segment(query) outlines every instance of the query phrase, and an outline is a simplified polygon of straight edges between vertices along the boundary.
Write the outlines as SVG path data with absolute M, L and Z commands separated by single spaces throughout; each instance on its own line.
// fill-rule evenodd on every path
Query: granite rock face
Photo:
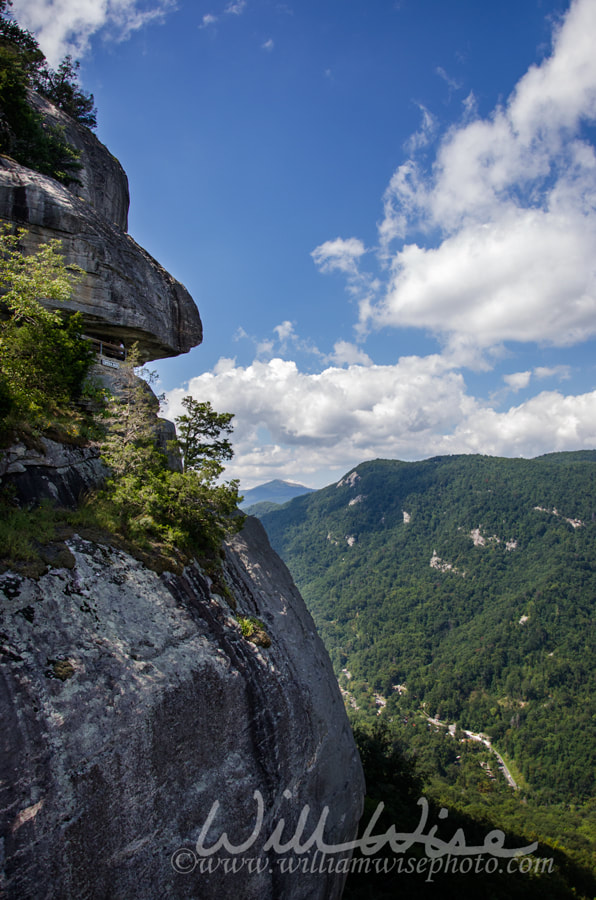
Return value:
M 128 230 L 128 214 L 130 201 L 128 181 L 126 174 L 120 163 L 96 137 L 90 129 L 81 126 L 43 97 L 31 91 L 30 96 L 31 104 L 47 123 L 62 130 L 66 141 L 80 153 L 81 168 L 77 173 L 77 180 L 81 183 L 72 185 L 73 192 L 81 199 L 91 205 L 100 216 L 124 232 Z
M 105 478 L 107 471 L 99 456 L 99 449 L 92 447 L 69 447 L 44 437 L 41 441 L 42 449 L 32 449 L 19 442 L 0 453 L 0 487 L 11 485 L 21 505 L 36 505 L 44 499 L 63 507 L 75 508 L 84 494 L 97 488 Z
M 35 97 L 34 103 L 50 123 L 63 127 L 68 141 L 81 151 L 80 184 L 71 183 L 68 188 L 54 180 L 24 167 L 6 157 L 0 157 L 0 218 L 27 229 L 25 248 L 31 250 L 53 238 L 60 238 L 66 261 L 80 266 L 86 273 L 66 307 L 83 313 L 87 333 L 94 337 L 127 345 L 138 342 L 142 361 L 172 356 L 188 351 L 202 341 L 202 327 L 198 310 L 188 291 L 168 273 L 126 233 L 129 199 L 127 178 L 120 164 L 87 128 L 79 125 L 41 98 Z
M 272 550 L 256 519 L 226 546 L 223 577 L 237 604 L 236 612 L 196 563 L 179 575 L 158 575 L 122 552 L 75 538 L 68 543 L 75 567 L 51 569 L 36 582 L 8 572 L 0 576 L 0 894 L 9 898 L 201 898 L 201 900 L 314 900 L 340 897 L 343 877 L 315 864 L 308 869 L 302 856 L 264 849 L 264 844 L 283 818 L 286 825 L 277 843 L 289 842 L 308 803 L 310 811 L 301 841 L 309 838 L 326 806 L 325 841 L 334 845 L 354 838 L 363 798 L 362 771 L 328 656 L 286 568 Z M 271 641 L 267 649 L 243 637 L 237 616 L 259 617 Z M 196 848 L 203 828 L 203 848 L 211 848 L 225 832 L 233 846 L 249 843 L 243 852 L 224 849 L 205 857 Z M 303 869 L 291 875 L 287 870 L 289 860 L 302 860 Z
M 354 839 L 365 795 L 362 770 L 331 663 L 299 593 L 257 520 L 248 519 L 242 532 L 225 545 L 221 571 L 211 579 L 196 561 L 179 574 L 154 572 L 121 550 L 75 537 L 43 546 L 36 578 L 8 571 L 0 575 L 0 896 L 9 900 L 228 900 L 340 900 L 347 858 L 332 853 L 334 866 L 323 865 L 312 835 L 332 846 Z M 138 342 L 143 361 L 184 352 L 202 341 L 200 314 L 188 293 L 126 234 L 129 189 L 123 169 L 93 135 L 39 98 L 32 98 L 47 120 L 64 128 L 67 139 L 82 152 L 80 184 L 63 185 L 0 156 L 0 217 L 27 229 L 26 244 L 31 249 L 52 238 L 61 238 L 64 256 L 87 272 L 68 306 L 82 312 L 88 335 L 117 344 Z M 22 504 L 48 498 L 63 506 L 75 506 L 82 493 L 99 485 L 106 472 L 94 448 L 68 448 L 44 438 L 43 451 L 17 444 L 0 453 L 0 484 L 11 484 Z M 165 451 L 173 435 L 171 423 L 157 421 L 158 442 Z

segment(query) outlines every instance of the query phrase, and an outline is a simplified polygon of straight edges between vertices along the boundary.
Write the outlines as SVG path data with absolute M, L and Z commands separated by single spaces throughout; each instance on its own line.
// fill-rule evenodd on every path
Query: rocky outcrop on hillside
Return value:
M 0 218 L 27 229 L 28 233 L 24 240 L 26 249 L 34 249 L 41 243 L 59 237 L 67 263 L 76 264 L 86 272 L 66 307 L 83 313 L 86 331 L 92 336 L 128 346 L 136 341 L 143 361 L 176 355 L 187 351 L 202 341 L 202 326 L 197 308 L 189 293 L 126 233 L 129 198 L 127 177 L 119 163 L 90 131 L 41 98 L 34 96 L 33 102 L 48 121 L 63 127 L 67 141 L 80 151 L 82 167 L 75 182 L 66 187 L 53 179 L 23 167 L 7 157 L 0 157 Z
M 70 560 L 64 568 L 51 568 L 36 581 L 9 572 L 0 577 L 0 720 L 0 894 L 12 900 L 27 898 L 172 898 L 288 900 L 340 897 L 343 877 L 316 863 L 308 868 L 303 858 L 262 847 L 282 819 L 281 844 L 291 840 L 306 804 L 311 808 L 300 843 L 312 834 L 325 807 L 330 808 L 323 833 L 328 844 L 338 844 L 354 837 L 364 795 L 361 768 L 328 656 L 285 566 L 273 552 L 259 523 L 252 519 L 226 547 L 220 585 L 213 583 L 196 562 L 180 574 L 156 574 L 122 551 L 75 538 L 69 541 Z M 260 647 L 243 637 L 238 617 L 258 617 L 271 645 Z M 242 853 L 224 849 L 206 858 L 196 849 L 204 825 L 203 847 L 212 847 L 225 832 L 233 846 L 255 839 Z M 302 859 L 302 870 L 289 874 L 288 862 Z M 261 797 L 263 821 L 257 828 Z

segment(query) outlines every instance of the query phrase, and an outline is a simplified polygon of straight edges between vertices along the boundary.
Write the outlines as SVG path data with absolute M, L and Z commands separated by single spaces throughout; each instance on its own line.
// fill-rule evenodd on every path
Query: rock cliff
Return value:
M 42 98 L 33 96 L 35 105 L 48 121 L 63 128 L 68 141 L 80 151 L 82 165 L 77 182 L 65 187 L 53 179 L 23 167 L 7 157 L 0 157 L 0 218 L 28 229 L 25 246 L 32 249 L 53 238 L 60 238 L 66 262 L 78 264 L 86 273 L 66 307 L 82 312 L 86 330 L 92 336 L 127 345 L 137 341 L 143 361 L 185 353 L 202 341 L 202 326 L 197 308 L 189 293 L 126 233 L 129 198 L 127 178 L 120 164 L 88 129 L 79 125 Z
M 41 548 L 36 577 L 6 571 L 0 576 L 0 895 L 8 900 L 185 900 L 337 900 L 345 878 L 337 854 L 323 859 L 315 844 L 296 854 L 312 835 L 332 846 L 354 839 L 364 794 L 362 770 L 332 667 L 303 601 L 256 519 L 248 519 L 243 531 L 223 548 L 222 569 L 211 579 L 196 561 L 179 573 L 153 571 L 121 549 L 77 536 Z M 0 216 L 28 229 L 29 246 L 59 236 L 68 262 L 79 264 L 87 273 L 69 306 L 82 312 L 88 333 L 100 339 L 139 343 L 143 360 L 175 355 L 201 342 L 201 321 L 190 295 L 125 233 L 129 192 L 122 168 L 93 135 L 38 98 L 34 100 L 47 119 L 63 126 L 68 140 L 82 151 L 81 182 L 70 189 L 0 156 Z M 79 495 L 100 484 L 105 470 L 94 448 L 67 448 L 44 437 L 34 450 L 18 442 L 0 454 L 0 479 L 23 504 L 48 499 L 60 505 L 76 505 Z M 173 425 L 157 422 L 159 445 L 166 447 Z M 225 837 L 227 842 L 209 856 L 206 849 Z
M 249 518 L 244 530 L 226 546 L 223 577 L 234 599 L 231 606 L 196 563 L 179 575 L 154 573 L 123 552 L 73 537 L 65 568 L 52 568 L 36 581 L 9 573 L 0 576 L 0 716 L 4 726 L 0 740 L 0 894 L 12 900 L 31 898 L 173 898 L 286 900 L 340 897 L 343 878 L 307 854 L 312 865 L 292 874 L 286 870 L 295 855 L 263 850 L 264 842 L 285 819 L 281 843 L 291 840 L 306 804 L 311 808 L 301 843 L 311 836 L 326 806 L 325 840 L 333 845 L 354 838 L 364 793 L 361 768 L 329 659 L 285 566 L 273 552 L 258 521 Z M 240 854 L 223 850 L 207 858 L 197 853 L 196 842 L 206 822 L 204 846 L 209 849 L 225 831 L 235 847 L 257 831 L 253 844 Z M 242 637 L 238 616 L 259 617 L 272 643 L 265 649 Z M 263 810 L 263 825 L 257 829 L 260 796 Z

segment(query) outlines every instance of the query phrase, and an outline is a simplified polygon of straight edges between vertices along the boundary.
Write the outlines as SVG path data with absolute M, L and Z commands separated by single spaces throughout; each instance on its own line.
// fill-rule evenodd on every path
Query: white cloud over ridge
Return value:
M 167 12 L 175 7 L 177 0 L 14 0 L 13 8 L 20 24 L 35 34 L 50 64 L 55 66 L 68 52 L 75 57 L 82 57 L 87 50 L 91 36 L 100 30 L 107 30 L 115 40 L 124 40 L 134 31 L 153 21 L 162 21 Z
M 235 416 L 235 445 L 238 464 L 228 464 L 228 473 L 241 475 L 243 481 L 264 479 L 270 467 L 282 466 L 287 473 L 300 468 L 306 478 L 321 469 L 346 467 L 372 455 L 393 455 L 399 450 L 416 454 L 425 435 L 430 436 L 433 429 L 449 430 L 457 425 L 462 411 L 469 403 L 461 375 L 446 371 L 440 356 L 403 358 L 396 366 L 351 365 L 347 368 L 332 366 L 317 374 L 304 374 L 294 362 L 277 358 L 264 362 L 256 360 L 248 367 L 217 366 L 218 372 L 202 374 L 189 382 L 188 393 L 210 400 L 216 409 L 234 410 Z M 169 392 L 166 414 L 172 418 L 180 413 L 184 389 Z
M 294 362 L 277 358 L 240 368 L 231 360 L 222 360 L 215 370 L 192 379 L 187 389 L 168 392 L 166 413 L 171 419 L 182 412 L 181 401 L 186 393 L 211 402 L 216 409 L 235 411 L 234 458 L 227 466 L 227 476 L 240 478 L 244 488 L 277 477 L 291 478 L 319 487 L 338 478 L 356 463 L 372 458 L 419 459 L 441 454 L 466 453 L 530 457 L 553 451 L 596 447 L 596 391 L 577 396 L 566 396 L 557 391 L 546 391 L 502 412 L 468 395 L 462 374 L 449 370 L 444 358 L 438 354 L 425 357 L 404 357 L 395 366 L 351 365 L 347 368 L 331 367 L 318 374 L 304 374 Z M 520 388 L 529 380 L 529 373 L 522 373 L 517 380 Z

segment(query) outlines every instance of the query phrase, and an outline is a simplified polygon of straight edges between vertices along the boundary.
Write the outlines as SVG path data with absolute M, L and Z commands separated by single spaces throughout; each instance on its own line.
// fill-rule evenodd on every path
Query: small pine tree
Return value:
M 78 83 L 78 75 L 80 67 L 80 61 L 73 61 L 71 56 L 67 55 L 55 70 L 45 67 L 40 70 L 35 79 L 36 89 L 56 106 L 65 112 L 72 118 L 90 128 L 95 128 L 97 124 L 97 112 L 95 107 L 93 94 L 87 94 L 82 91 Z
M 199 402 L 189 395 L 181 401 L 187 412 L 175 418 L 178 433 L 176 444 L 182 455 L 185 471 L 199 468 L 207 460 L 230 460 L 233 455 L 232 445 L 226 437 L 221 438 L 222 433 L 229 434 L 233 431 L 232 420 L 235 416 L 230 413 L 217 413 L 208 402 Z

